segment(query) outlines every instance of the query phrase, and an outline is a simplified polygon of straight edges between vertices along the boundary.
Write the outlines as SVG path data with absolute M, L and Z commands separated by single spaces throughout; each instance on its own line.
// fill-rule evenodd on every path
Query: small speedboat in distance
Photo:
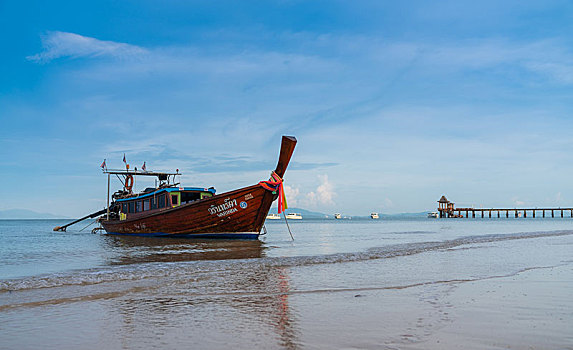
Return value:
M 370 217 L 373 219 L 379 219 L 379 214 L 375 212 L 374 212 L 370 214 Z
M 335 213 L 334 216 L 335 219 L 341 219 L 342 217 L 340 213 Z
M 268 220 L 280 220 L 281 217 L 280 214 L 275 213 L 271 213 L 266 216 L 267 221 Z
M 431 212 L 429 213 L 428 213 L 427 217 L 430 218 L 439 218 L 439 213 L 437 212 Z
M 298 213 L 288 213 L 286 216 L 287 219 L 302 220 L 302 215 Z

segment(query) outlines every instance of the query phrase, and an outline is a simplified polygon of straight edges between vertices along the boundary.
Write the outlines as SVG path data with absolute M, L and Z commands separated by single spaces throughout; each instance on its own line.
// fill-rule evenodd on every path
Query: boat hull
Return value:
M 229 192 L 224 193 L 173 208 L 167 209 L 147 215 L 143 214 L 129 214 L 126 220 L 100 220 L 103 227 L 108 234 L 143 236 L 200 238 L 219 238 L 256 239 L 259 235 L 272 203 L 278 196 L 258 185 L 254 185 Z

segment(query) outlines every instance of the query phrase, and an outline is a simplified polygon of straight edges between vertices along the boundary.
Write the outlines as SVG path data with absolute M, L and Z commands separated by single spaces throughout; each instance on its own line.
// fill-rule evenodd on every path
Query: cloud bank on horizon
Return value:
M 2 189 L 1 197 L 15 200 L 0 204 L 0 209 L 22 208 L 39 211 L 54 207 L 54 213 L 73 217 L 105 205 L 104 180 L 96 170 L 104 157 L 111 167 L 120 167 L 124 152 L 135 167 L 147 162 L 148 168 L 160 170 L 182 169 L 184 184 L 215 186 L 220 192 L 264 179 L 275 164 L 281 134 L 295 135 L 300 141 L 286 177 L 288 204 L 318 211 L 362 215 L 375 211 L 390 213 L 432 210 L 442 193 L 460 205 L 489 206 L 556 205 L 573 204 L 573 191 L 568 184 L 571 171 L 573 66 L 572 22 L 567 16 L 573 6 L 559 1 L 538 2 L 406 2 L 401 4 L 325 2 L 216 3 L 164 3 L 160 9 L 150 2 L 126 3 L 72 4 L 56 1 L 53 5 L 31 4 L 28 12 L 54 15 L 23 18 L 19 14 L 25 4 L 6 4 L 0 14 L 1 29 L 14 28 L 18 34 L 5 38 L 12 50 L 0 59 L 0 139 L 3 177 L 21 179 L 23 186 Z

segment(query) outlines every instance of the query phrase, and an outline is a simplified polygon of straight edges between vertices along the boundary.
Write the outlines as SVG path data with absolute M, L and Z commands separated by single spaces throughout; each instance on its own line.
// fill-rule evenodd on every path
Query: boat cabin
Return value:
M 128 197 L 115 200 L 115 205 L 119 210 L 121 220 L 125 220 L 130 216 L 143 214 L 147 215 L 167 209 L 176 207 L 212 196 L 216 193 L 214 188 L 172 187 L 159 189 L 149 188 L 135 196 Z

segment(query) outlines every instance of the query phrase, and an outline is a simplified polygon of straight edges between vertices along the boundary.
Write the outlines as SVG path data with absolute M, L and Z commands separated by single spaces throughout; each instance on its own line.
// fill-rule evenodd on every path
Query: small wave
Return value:
M 391 234 L 434 234 L 438 232 L 434 231 L 429 231 L 420 230 L 416 231 L 402 231 L 388 232 Z
M 49 288 L 76 285 L 92 285 L 104 283 L 139 280 L 151 278 L 186 276 L 200 276 L 205 274 L 237 268 L 255 269 L 269 267 L 291 267 L 373 260 L 407 256 L 432 251 L 443 250 L 447 251 L 462 246 L 511 240 L 541 238 L 573 235 L 573 231 L 555 231 L 551 232 L 518 233 L 514 234 L 498 234 L 464 237 L 452 240 L 432 242 L 408 243 L 372 248 L 362 252 L 329 254 L 325 255 L 289 257 L 267 257 L 252 259 L 244 259 L 228 260 L 145 263 L 129 265 L 121 265 L 102 268 L 96 268 L 28 278 L 7 280 L 0 281 L 0 293 L 33 289 Z

